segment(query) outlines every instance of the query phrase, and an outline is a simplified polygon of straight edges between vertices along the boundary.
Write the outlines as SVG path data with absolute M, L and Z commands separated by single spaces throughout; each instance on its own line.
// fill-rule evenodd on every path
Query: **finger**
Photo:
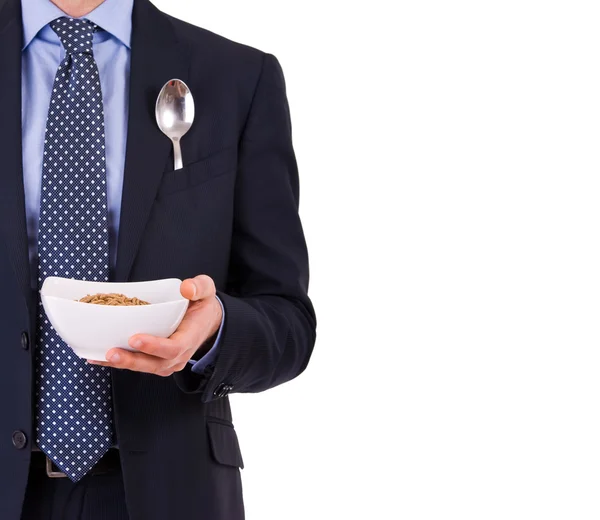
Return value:
M 102 361 L 94 360 L 90 360 L 88 359 L 87 361 L 89 364 L 102 366 L 109 367 L 111 366 L 110 363 Z
M 163 359 L 140 352 L 132 352 L 116 348 L 110 350 L 107 354 L 108 363 L 102 366 L 108 366 L 121 369 L 125 369 L 133 371 L 154 374 L 161 374 L 165 373 L 172 367 L 172 363 Z M 98 363 L 102 364 L 103 362 Z
M 179 338 L 166 338 L 158 337 L 146 334 L 137 334 L 129 338 L 129 346 L 145 354 L 163 359 L 170 360 L 176 359 L 182 352 L 184 344 L 177 340 Z
M 152 368 L 147 370 L 156 370 L 148 372 L 157 375 L 164 377 L 169 376 L 176 372 L 183 370 L 186 364 L 185 362 L 178 362 L 173 365 L 165 364 L 162 368 L 156 365 L 156 369 Z M 90 364 L 97 365 L 112 368 L 126 368 L 110 362 L 105 361 L 88 360 L 86 361 Z M 142 366 L 140 372 L 146 372 L 146 371 Z
M 206 275 L 198 275 L 198 276 L 184 280 L 181 285 L 180 289 L 181 295 L 192 301 L 196 301 L 208 298 L 217 293 L 213 279 Z

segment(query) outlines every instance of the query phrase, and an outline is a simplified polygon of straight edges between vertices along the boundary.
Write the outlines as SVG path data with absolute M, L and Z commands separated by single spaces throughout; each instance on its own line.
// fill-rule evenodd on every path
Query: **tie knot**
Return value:
M 60 17 L 49 24 L 58 36 L 67 54 L 77 54 L 84 53 L 93 54 L 92 48 L 93 34 L 98 30 L 98 26 L 86 19 L 76 19 L 65 17 Z

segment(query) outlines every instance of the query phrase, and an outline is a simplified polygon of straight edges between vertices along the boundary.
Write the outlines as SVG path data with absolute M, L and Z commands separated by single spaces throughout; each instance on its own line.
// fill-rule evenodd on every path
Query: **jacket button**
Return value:
M 21 335 L 21 346 L 24 350 L 28 350 L 29 348 L 29 337 L 27 333 L 28 332 L 23 331 Z
M 223 392 L 225 385 L 222 383 L 218 385 L 214 391 L 213 394 L 215 397 L 219 398 L 223 396 L 222 392 Z
M 219 398 L 227 396 L 229 393 L 233 388 L 233 386 L 222 383 L 218 385 L 214 392 L 213 391 L 214 396 Z
M 17 430 L 19 431 L 15 431 L 12 435 L 12 442 L 15 448 L 20 449 L 22 449 L 26 446 L 27 442 L 27 438 L 24 432 Z

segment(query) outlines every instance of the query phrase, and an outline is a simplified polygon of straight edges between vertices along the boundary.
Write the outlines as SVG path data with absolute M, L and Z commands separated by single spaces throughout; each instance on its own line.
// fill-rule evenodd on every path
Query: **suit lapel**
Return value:
M 189 59 L 187 47 L 179 43 L 170 20 L 147 0 L 135 0 L 132 18 L 132 41 L 127 144 L 116 268 L 112 279 L 119 281 L 127 281 L 164 170 L 171 155 L 171 143 L 158 129 L 154 116 L 155 100 L 162 85 L 171 78 L 188 79 Z M 30 287 L 30 273 L 22 166 L 21 125 L 21 62 L 22 28 L 20 3 L 16 0 L 0 0 L 0 67 L 3 77 L 0 83 L 0 136 L 0 227 L 17 281 L 29 306 L 35 305 Z
M 22 166 L 21 127 L 21 62 L 22 28 L 20 4 L 17 0 L 0 0 L 0 69 L 2 76 L 0 83 L 0 167 L 0 228 L 4 236 L 7 250 L 20 288 L 29 307 L 33 304 L 30 283 L 30 271 L 27 236 Z
M 175 32 L 167 16 L 162 13 L 147 0 L 135 0 L 132 18 L 132 32 L 129 107 L 127 143 L 116 267 L 114 275 L 115 281 L 126 281 L 129 276 L 161 179 L 171 153 L 171 142 L 158 128 L 155 119 L 155 100 L 164 83 L 173 78 L 178 78 L 187 81 L 189 62 L 187 48 L 177 40 Z

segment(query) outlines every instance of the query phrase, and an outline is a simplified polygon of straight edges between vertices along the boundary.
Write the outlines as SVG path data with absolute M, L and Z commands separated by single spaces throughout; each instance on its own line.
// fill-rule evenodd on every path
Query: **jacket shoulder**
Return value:
M 198 26 L 165 14 L 171 23 L 179 40 L 186 44 L 192 54 L 197 50 L 209 51 L 214 54 L 216 58 L 226 60 L 226 62 L 240 60 L 245 63 L 255 63 L 259 65 L 263 60 L 266 53 L 263 51 L 250 46 L 237 42 Z

